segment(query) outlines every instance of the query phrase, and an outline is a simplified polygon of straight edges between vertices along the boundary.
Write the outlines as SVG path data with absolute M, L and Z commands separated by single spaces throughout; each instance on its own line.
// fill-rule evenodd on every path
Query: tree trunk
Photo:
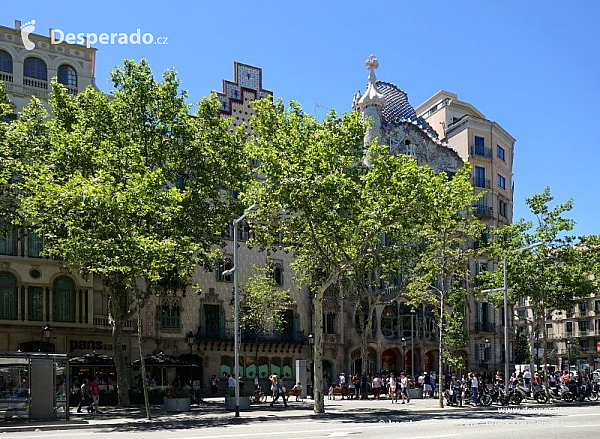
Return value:
M 142 384 L 145 408 L 146 410 L 146 415 L 148 420 L 152 419 L 150 406 L 148 392 L 146 377 L 146 372 L 144 356 L 143 343 L 143 333 L 142 335 L 143 326 L 142 319 L 143 309 L 141 308 L 142 302 L 139 296 L 139 291 L 136 291 L 137 321 L 138 340 L 141 369 Z
M 323 372 L 323 303 L 324 291 L 320 290 L 315 296 L 314 305 L 314 318 L 313 322 L 314 344 L 314 378 L 313 382 L 314 400 L 314 414 L 320 414 L 325 413 L 324 406 Z
M 443 385 L 444 381 L 443 362 L 443 329 L 444 307 L 444 295 L 443 290 L 440 293 L 440 311 L 439 334 L 439 349 L 438 356 L 439 354 L 438 365 L 438 390 L 439 404 L 440 408 L 444 408 L 444 389 Z
M 125 353 L 122 348 L 123 344 L 122 340 L 123 338 L 122 332 L 124 324 L 125 317 L 121 307 L 121 301 L 123 300 L 118 293 L 111 296 L 110 305 L 110 309 L 112 316 L 112 330 L 113 348 L 116 370 L 118 405 L 121 407 L 131 407 L 129 396 L 129 371 L 126 362 Z

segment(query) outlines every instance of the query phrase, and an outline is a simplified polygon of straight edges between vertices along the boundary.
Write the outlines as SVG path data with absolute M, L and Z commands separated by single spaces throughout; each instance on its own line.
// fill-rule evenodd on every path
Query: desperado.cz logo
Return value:
M 150 44 L 167 45 L 168 37 L 155 37 L 150 33 L 141 34 L 141 31 L 138 27 L 135 32 L 129 34 L 125 33 L 103 33 L 99 34 L 95 33 L 65 33 L 59 29 L 52 29 L 50 36 L 50 44 L 59 44 L 63 42 L 71 44 L 76 44 L 85 45 L 88 49 L 94 44 Z M 33 50 L 35 47 L 35 43 L 29 39 L 29 34 L 35 30 L 35 20 L 32 20 L 24 24 L 21 28 L 21 35 L 24 45 L 27 50 Z

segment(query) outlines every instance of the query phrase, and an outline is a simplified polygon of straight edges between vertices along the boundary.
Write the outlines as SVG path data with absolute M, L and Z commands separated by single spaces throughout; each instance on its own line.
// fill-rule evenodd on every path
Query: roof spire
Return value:
M 375 69 L 379 68 L 379 63 L 376 57 L 371 53 L 365 64 L 369 72 L 367 89 L 358 101 L 357 106 L 362 110 L 368 106 L 373 105 L 383 107 L 385 103 L 385 99 L 383 95 L 376 90 L 376 80 Z

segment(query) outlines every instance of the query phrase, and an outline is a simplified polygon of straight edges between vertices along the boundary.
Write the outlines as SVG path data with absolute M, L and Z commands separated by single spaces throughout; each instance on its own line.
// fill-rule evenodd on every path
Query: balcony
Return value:
M 4 82 L 8 82 L 12 83 L 13 81 L 13 74 L 11 73 L 0 71 L 0 81 Z
M 479 205 L 475 206 L 475 214 L 480 217 L 493 217 L 493 208 L 490 206 L 486 206 Z
M 496 332 L 496 328 L 497 329 L 495 324 L 490 322 L 476 322 L 474 325 L 474 332 L 485 332 L 492 333 Z
M 473 155 L 491 159 L 492 157 L 492 149 L 490 148 L 479 145 L 471 145 L 470 150 L 471 148 L 471 154 Z
M 473 186 L 477 188 L 483 188 L 488 189 L 491 187 L 490 184 L 490 179 L 488 179 L 481 177 L 473 177 Z
M 94 315 L 93 322 L 94 326 L 98 329 L 108 329 L 112 328 L 109 317 L 102 315 Z M 129 319 L 125 321 L 123 328 L 125 330 L 132 330 L 135 328 L 137 329 L 137 321 L 133 319 Z

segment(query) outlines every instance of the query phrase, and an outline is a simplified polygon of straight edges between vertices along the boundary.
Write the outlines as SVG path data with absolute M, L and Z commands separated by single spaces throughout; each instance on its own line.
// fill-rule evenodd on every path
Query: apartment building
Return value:
M 442 90 L 432 96 L 416 108 L 417 114 L 425 120 L 451 148 L 457 152 L 463 161 L 472 163 L 472 182 L 475 190 L 484 193 L 477 203 L 475 213 L 487 227 L 500 227 L 512 223 L 513 203 L 513 163 L 515 139 L 495 121 L 490 120 L 472 104 L 459 100 L 456 94 Z M 468 297 L 468 323 L 470 338 L 468 369 L 484 371 L 503 370 L 504 358 L 504 310 L 496 308 L 485 300 Z M 494 262 L 481 255 L 473 267 L 474 274 L 496 268 Z M 514 334 L 514 321 L 510 312 L 509 317 L 510 333 Z M 480 239 L 485 242 L 488 237 L 487 231 Z M 508 360 L 514 364 L 514 356 Z

